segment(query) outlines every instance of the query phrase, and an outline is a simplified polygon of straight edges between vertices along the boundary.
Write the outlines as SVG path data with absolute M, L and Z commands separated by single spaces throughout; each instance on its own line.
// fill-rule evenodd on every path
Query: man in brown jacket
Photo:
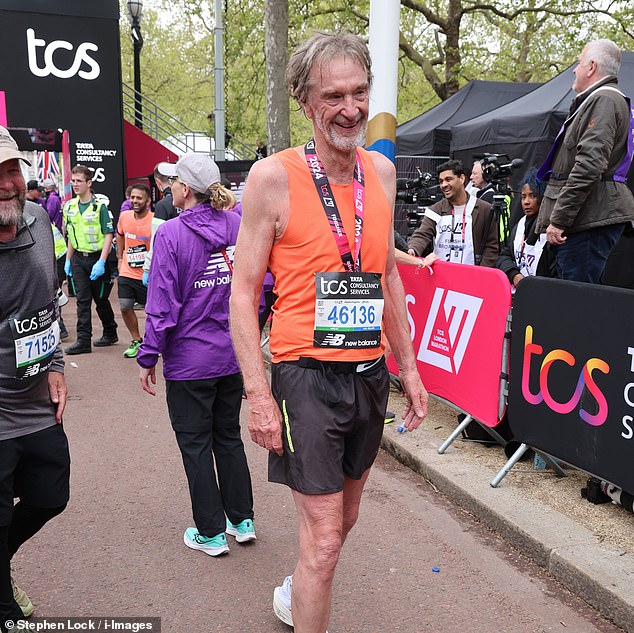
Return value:
M 590 42 L 584 47 L 574 71 L 573 90 L 578 94 L 572 103 L 569 116 L 562 127 L 546 161 L 538 173 L 538 177 L 548 182 L 539 213 L 537 232 L 545 232 L 548 242 L 557 247 L 556 260 L 560 278 L 591 283 L 600 283 L 608 256 L 623 232 L 625 224 L 634 219 L 634 197 L 625 182 L 634 150 L 634 119 L 629 98 L 618 90 L 617 75 L 620 68 L 621 52 L 611 40 L 603 39 Z
M 492 218 L 489 222 L 491 211 L 490 204 L 467 194 L 465 189 L 466 177 L 462 162 L 457 160 L 449 160 L 438 167 L 439 186 L 445 198 L 426 209 L 422 222 L 412 235 L 408 243 L 408 253 L 420 257 L 433 252 L 442 260 L 456 263 L 475 264 L 494 267 L 499 250 L 496 221 Z

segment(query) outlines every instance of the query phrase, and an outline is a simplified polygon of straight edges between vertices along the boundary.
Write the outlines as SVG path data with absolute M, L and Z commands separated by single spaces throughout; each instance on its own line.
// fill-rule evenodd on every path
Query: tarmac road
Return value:
M 291 631 L 276 619 L 271 608 L 272 590 L 291 569 L 297 554 L 296 526 L 291 495 L 285 487 L 266 483 L 266 454 L 244 437 L 253 479 L 258 541 L 241 547 L 230 537 L 231 554 L 215 559 L 186 548 L 182 541 L 183 530 L 192 523 L 185 476 L 166 412 L 163 380 L 160 376 L 156 399 L 139 390 L 137 364 L 121 355 L 128 343 L 124 325 L 119 325 L 120 344 L 110 348 L 94 349 L 92 354 L 66 357 L 70 398 L 65 419 L 73 463 L 71 501 L 66 512 L 51 522 L 14 557 L 15 579 L 30 594 L 39 617 L 160 616 L 164 633 L 207 631 L 262 633 Z M 330 633 L 448 633 L 466 631 L 528 633 L 559 631 L 581 633 L 621 631 L 437 492 L 426 481 L 382 452 L 367 487 L 360 519 L 343 552 L 335 583 Z M 72 334 L 74 302 L 63 310 Z M 247 402 L 242 413 L 246 427 Z

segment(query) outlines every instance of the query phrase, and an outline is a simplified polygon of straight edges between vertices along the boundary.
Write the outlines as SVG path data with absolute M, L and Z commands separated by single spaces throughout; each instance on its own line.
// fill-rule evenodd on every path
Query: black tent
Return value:
M 574 78 L 572 66 L 553 79 L 518 99 L 466 122 L 452 127 L 451 155 L 469 165 L 476 154 L 487 152 L 508 154 L 510 158 L 522 158 L 525 166 L 512 177 L 512 185 L 516 188 L 526 170 L 532 166 L 539 166 L 545 159 L 557 132 L 568 115 L 571 102 L 575 95 L 571 87 Z M 634 253 L 634 233 L 628 233 L 621 241 L 608 262 L 606 270 L 606 284 L 634 288 L 634 267 L 632 257 Z M 624 51 L 619 76 L 619 89 L 627 95 L 634 98 L 634 52 Z M 634 192 L 634 166 L 629 173 L 628 184 Z M 514 217 L 521 212 L 518 208 L 514 213 Z
M 560 127 L 567 116 L 574 93 L 571 87 L 574 76 L 571 67 L 565 71 L 529 93 L 513 101 L 479 116 L 452 127 L 451 156 L 460 159 L 467 165 L 471 163 L 474 154 L 485 152 L 506 153 L 512 158 L 524 158 L 526 168 L 543 162 Z M 634 97 L 634 52 L 625 51 L 622 55 L 622 63 L 619 75 L 619 88 L 626 94 Z
M 528 93 L 542 84 L 536 83 L 521 83 L 486 81 L 471 81 L 450 98 L 418 116 L 398 126 L 396 130 L 396 154 L 409 155 L 449 156 L 452 127 L 510 102 Z

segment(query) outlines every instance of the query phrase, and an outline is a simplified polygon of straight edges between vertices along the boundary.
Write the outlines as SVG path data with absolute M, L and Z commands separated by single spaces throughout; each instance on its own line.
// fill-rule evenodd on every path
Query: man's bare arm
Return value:
M 409 430 L 416 429 L 427 414 L 428 395 L 420 379 L 416 365 L 416 361 L 411 342 L 406 310 L 404 289 L 396 265 L 392 222 L 388 239 L 388 253 L 385 278 L 383 286 L 385 303 L 383 317 L 385 332 L 399 367 L 401 382 L 408 402 L 403 417 L 405 427 Z M 375 157 L 375 165 L 388 199 L 391 203 L 395 198 L 395 172 L 393 164 L 385 157 Z
M 232 339 L 241 369 L 250 407 L 249 428 L 253 441 L 266 448 L 282 454 L 281 416 L 272 396 L 264 367 L 260 344 L 258 313 L 263 279 L 266 272 L 271 250 L 280 226 L 280 219 L 288 205 L 288 190 L 286 172 L 277 158 L 273 156 L 255 163 L 251 170 L 242 198 L 242 219 L 236 247 L 230 306 Z

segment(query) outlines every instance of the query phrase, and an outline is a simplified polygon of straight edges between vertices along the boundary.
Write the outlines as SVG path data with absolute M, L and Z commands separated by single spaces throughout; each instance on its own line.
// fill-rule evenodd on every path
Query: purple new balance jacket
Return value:
M 182 212 L 180 216 L 161 224 L 155 234 L 146 308 L 147 315 L 145 336 L 137 357 L 138 364 L 146 369 L 157 365 L 159 353 L 163 356 L 163 373 L 166 380 L 193 380 L 213 378 L 238 373 L 239 368 L 231 340 L 229 324 L 229 305 L 235 245 L 241 218 L 236 213 L 215 210 L 208 204 L 200 204 Z

